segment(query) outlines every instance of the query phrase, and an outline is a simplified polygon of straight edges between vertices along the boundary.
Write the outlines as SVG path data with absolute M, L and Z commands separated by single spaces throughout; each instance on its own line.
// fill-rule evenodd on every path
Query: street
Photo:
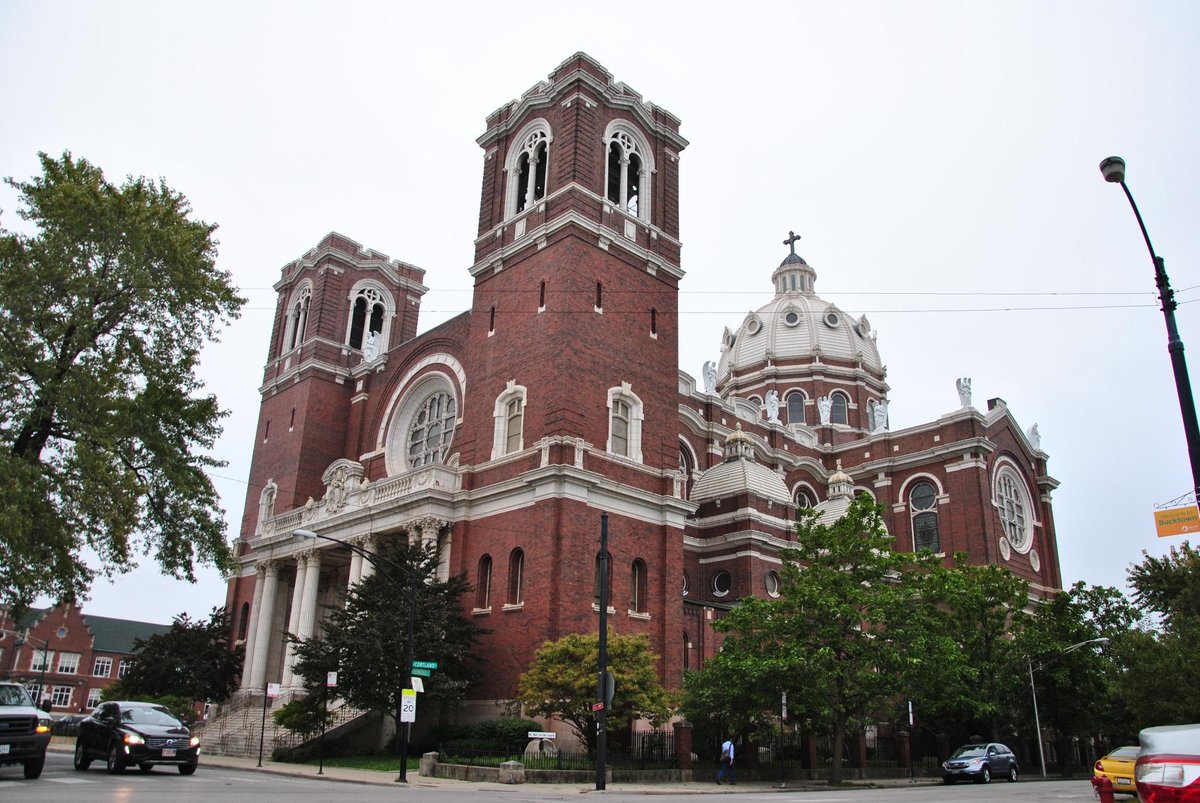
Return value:
M 531 803 L 577 799 L 582 794 L 596 795 L 612 801 L 635 801 L 652 795 L 657 803 L 693 800 L 699 795 L 724 801 L 798 801 L 804 803 L 924 803 L 931 801 L 986 803 L 1005 801 L 1036 803 L 1095 800 L 1089 783 L 1085 780 L 1000 782 L 982 785 L 905 784 L 873 789 L 851 788 L 834 790 L 808 786 L 801 789 L 782 789 L 766 784 L 732 786 L 703 783 L 622 789 L 622 784 L 612 784 L 601 794 L 589 786 L 559 786 L 478 784 L 430 781 L 413 775 L 411 784 L 345 782 L 319 776 L 310 767 L 302 770 L 305 774 L 279 774 L 202 764 L 195 776 L 182 777 L 172 768 L 157 768 L 147 775 L 134 770 L 119 776 L 110 776 L 97 764 L 83 774 L 74 770 L 68 752 L 50 752 L 41 779 L 26 781 L 19 766 L 0 768 L 0 799 L 52 803 L 72 799 L 95 801 L 126 801 L 132 799 L 170 799 L 179 803 L 227 798 L 242 801 L 323 801 L 336 797 L 339 801 L 430 800 L 458 803 L 489 796 L 513 803 Z

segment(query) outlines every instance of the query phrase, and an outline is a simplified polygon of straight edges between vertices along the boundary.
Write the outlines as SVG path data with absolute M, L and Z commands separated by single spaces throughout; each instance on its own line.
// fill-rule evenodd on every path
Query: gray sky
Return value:
M 127 174 L 161 176 L 191 200 L 197 217 L 220 224 L 220 260 L 249 300 L 239 321 L 204 355 L 203 378 L 230 414 L 217 453 L 230 464 L 215 474 L 234 537 L 240 523 L 279 269 L 333 230 L 427 271 L 422 331 L 470 307 L 469 268 L 477 223 L 485 116 L 541 80 L 573 51 L 584 50 L 646 98 L 676 114 L 691 145 L 682 155 L 681 368 L 694 376 L 717 354 L 721 331 L 771 299 L 770 273 L 787 252 L 781 242 L 791 228 L 803 236 L 796 250 L 818 271 L 817 293 L 852 314 L 868 313 L 888 370 L 892 430 L 927 422 L 958 407 L 955 378 L 972 376 L 976 407 L 1002 396 L 1024 429 L 1037 422 L 1059 489 L 1053 497 L 1064 580 L 1125 587 L 1126 567 L 1183 540 L 1155 538 L 1152 513 L 1192 485 L 1151 263 L 1123 193 L 1100 177 L 1098 161 L 1117 153 L 1129 163 L 1128 181 L 1179 296 L 1178 324 L 1195 368 L 1200 368 L 1200 262 L 1195 216 L 1200 204 L 1200 122 L 1196 109 L 1200 6 L 1193 2 L 704 2 L 519 6 L 499 3 L 265 3 L 69 2 L 1 0 L 0 73 L 4 78 L 0 175 L 25 179 L 37 173 L 36 151 L 87 157 L 116 182 Z M 224 583 L 210 570 L 195 587 L 158 576 L 148 559 L 142 570 L 94 588 L 89 613 L 161 621 L 224 604 Z M 0 225 L 18 227 L 14 195 L 0 189 Z

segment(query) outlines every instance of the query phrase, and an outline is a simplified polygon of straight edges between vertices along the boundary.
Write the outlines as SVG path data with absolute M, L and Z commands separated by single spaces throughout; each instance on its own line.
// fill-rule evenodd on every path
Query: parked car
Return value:
M 148 772 L 156 765 L 175 765 L 181 775 L 191 775 L 196 771 L 200 752 L 199 739 L 164 707 L 155 703 L 128 701 L 103 702 L 80 723 L 74 757 L 74 767 L 83 772 L 94 759 L 105 761 L 108 773 L 120 774 L 129 766 L 136 766 L 143 772 Z
M 43 770 L 47 748 L 50 741 L 52 721 L 49 714 L 37 708 L 25 688 L 18 683 L 2 682 L 0 686 L 0 765 L 22 764 L 25 779 L 37 779 Z
M 1144 728 L 1139 734 L 1140 750 L 1135 767 L 1135 781 L 1137 792 L 1142 803 L 1200 803 L 1200 724 Z
M 1123 746 L 1114 750 L 1095 762 L 1092 786 L 1097 789 L 1101 778 L 1108 778 L 1114 792 L 1136 796 L 1136 790 L 1134 782 L 1135 763 L 1139 752 L 1139 746 Z
M 1011 782 L 1017 782 L 1019 775 L 1019 765 L 1015 756 L 1007 746 L 997 743 L 971 743 L 959 747 L 942 766 L 943 770 L 943 779 L 946 784 L 951 784 L 959 780 L 971 780 L 977 783 L 989 783 L 993 777 L 1006 777 Z

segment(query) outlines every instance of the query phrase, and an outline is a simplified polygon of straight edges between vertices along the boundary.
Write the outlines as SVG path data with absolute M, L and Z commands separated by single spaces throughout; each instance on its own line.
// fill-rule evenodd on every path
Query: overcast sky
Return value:
M 0 75 L 4 75 L 0 175 L 26 179 L 38 172 L 37 151 L 85 157 L 118 183 L 126 174 L 160 176 L 190 199 L 198 218 L 219 224 L 220 261 L 249 300 L 241 317 L 205 355 L 202 376 L 229 414 L 217 452 L 229 465 L 214 474 L 235 538 L 243 507 L 279 270 L 333 231 L 426 270 L 421 331 L 468 308 L 483 152 L 475 143 L 487 114 L 526 91 L 576 50 L 588 53 L 644 97 L 678 116 L 689 145 L 681 161 L 681 368 L 697 378 L 704 360 L 717 359 L 720 334 L 771 298 L 770 274 L 787 252 L 781 242 L 792 229 L 803 237 L 796 250 L 818 271 L 817 293 L 852 314 L 867 313 L 888 371 L 891 429 L 926 423 L 958 407 L 955 378 L 972 377 L 976 407 L 1001 396 L 1023 429 L 1037 422 L 1058 488 L 1053 497 L 1064 581 L 1124 587 L 1128 566 L 1183 540 L 1156 538 L 1152 512 L 1193 487 L 1149 254 L 1119 186 L 1105 184 L 1096 165 L 1111 153 L 1128 161 L 1128 181 L 1179 296 L 1178 325 L 1195 369 L 1200 368 L 1200 237 L 1200 135 L 1195 86 L 1200 73 L 1200 4 L 1193 2 L 647 2 L 619 5 L 474 3 L 67 2 L 0 0 Z M 201 616 L 224 601 L 225 585 L 211 569 L 194 586 L 160 577 L 148 558 L 142 570 L 94 588 L 86 612 L 161 622 L 182 611 Z M 15 196 L 0 189 L 0 226 L 17 227 Z

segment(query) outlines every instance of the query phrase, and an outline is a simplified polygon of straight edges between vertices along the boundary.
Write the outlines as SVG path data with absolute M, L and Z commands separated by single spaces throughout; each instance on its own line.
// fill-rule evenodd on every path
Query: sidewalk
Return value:
M 200 772 L 205 766 L 219 767 L 278 775 L 309 778 L 316 781 L 397 786 L 398 769 L 389 772 L 326 766 L 319 775 L 317 766 L 274 762 L 265 757 L 260 768 L 257 759 L 201 753 Z M 824 781 L 788 781 L 782 789 L 778 782 L 749 781 L 733 785 L 726 783 L 719 785 L 712 778 L 690 782 L 648 783 L 613 782 L 606 784 L 606 792 L 647 795 L 684 794 L 724 794 L 779 791 L 788 792 L 830 790 Z M 514 791 L 514 785 L 491 782 L 473 782 L 420 776 L 414 768 L 407 773 L 407 786 L 415 788 L 437 788 L 469 785 L 472 789 L 482 791 Z M 905 779 L 858 780 L 847 782 L 846 788 L 882 788 L 938 784 L 940 780 L 924 778 L 913 783 Z M 598 792 L 592 784 L 528 784 L 524 786 L 547 792 L 579 793 Z M 74 737 L 53 737 L 49 750 L 62 753 L 72 753 L 74 745 Z

